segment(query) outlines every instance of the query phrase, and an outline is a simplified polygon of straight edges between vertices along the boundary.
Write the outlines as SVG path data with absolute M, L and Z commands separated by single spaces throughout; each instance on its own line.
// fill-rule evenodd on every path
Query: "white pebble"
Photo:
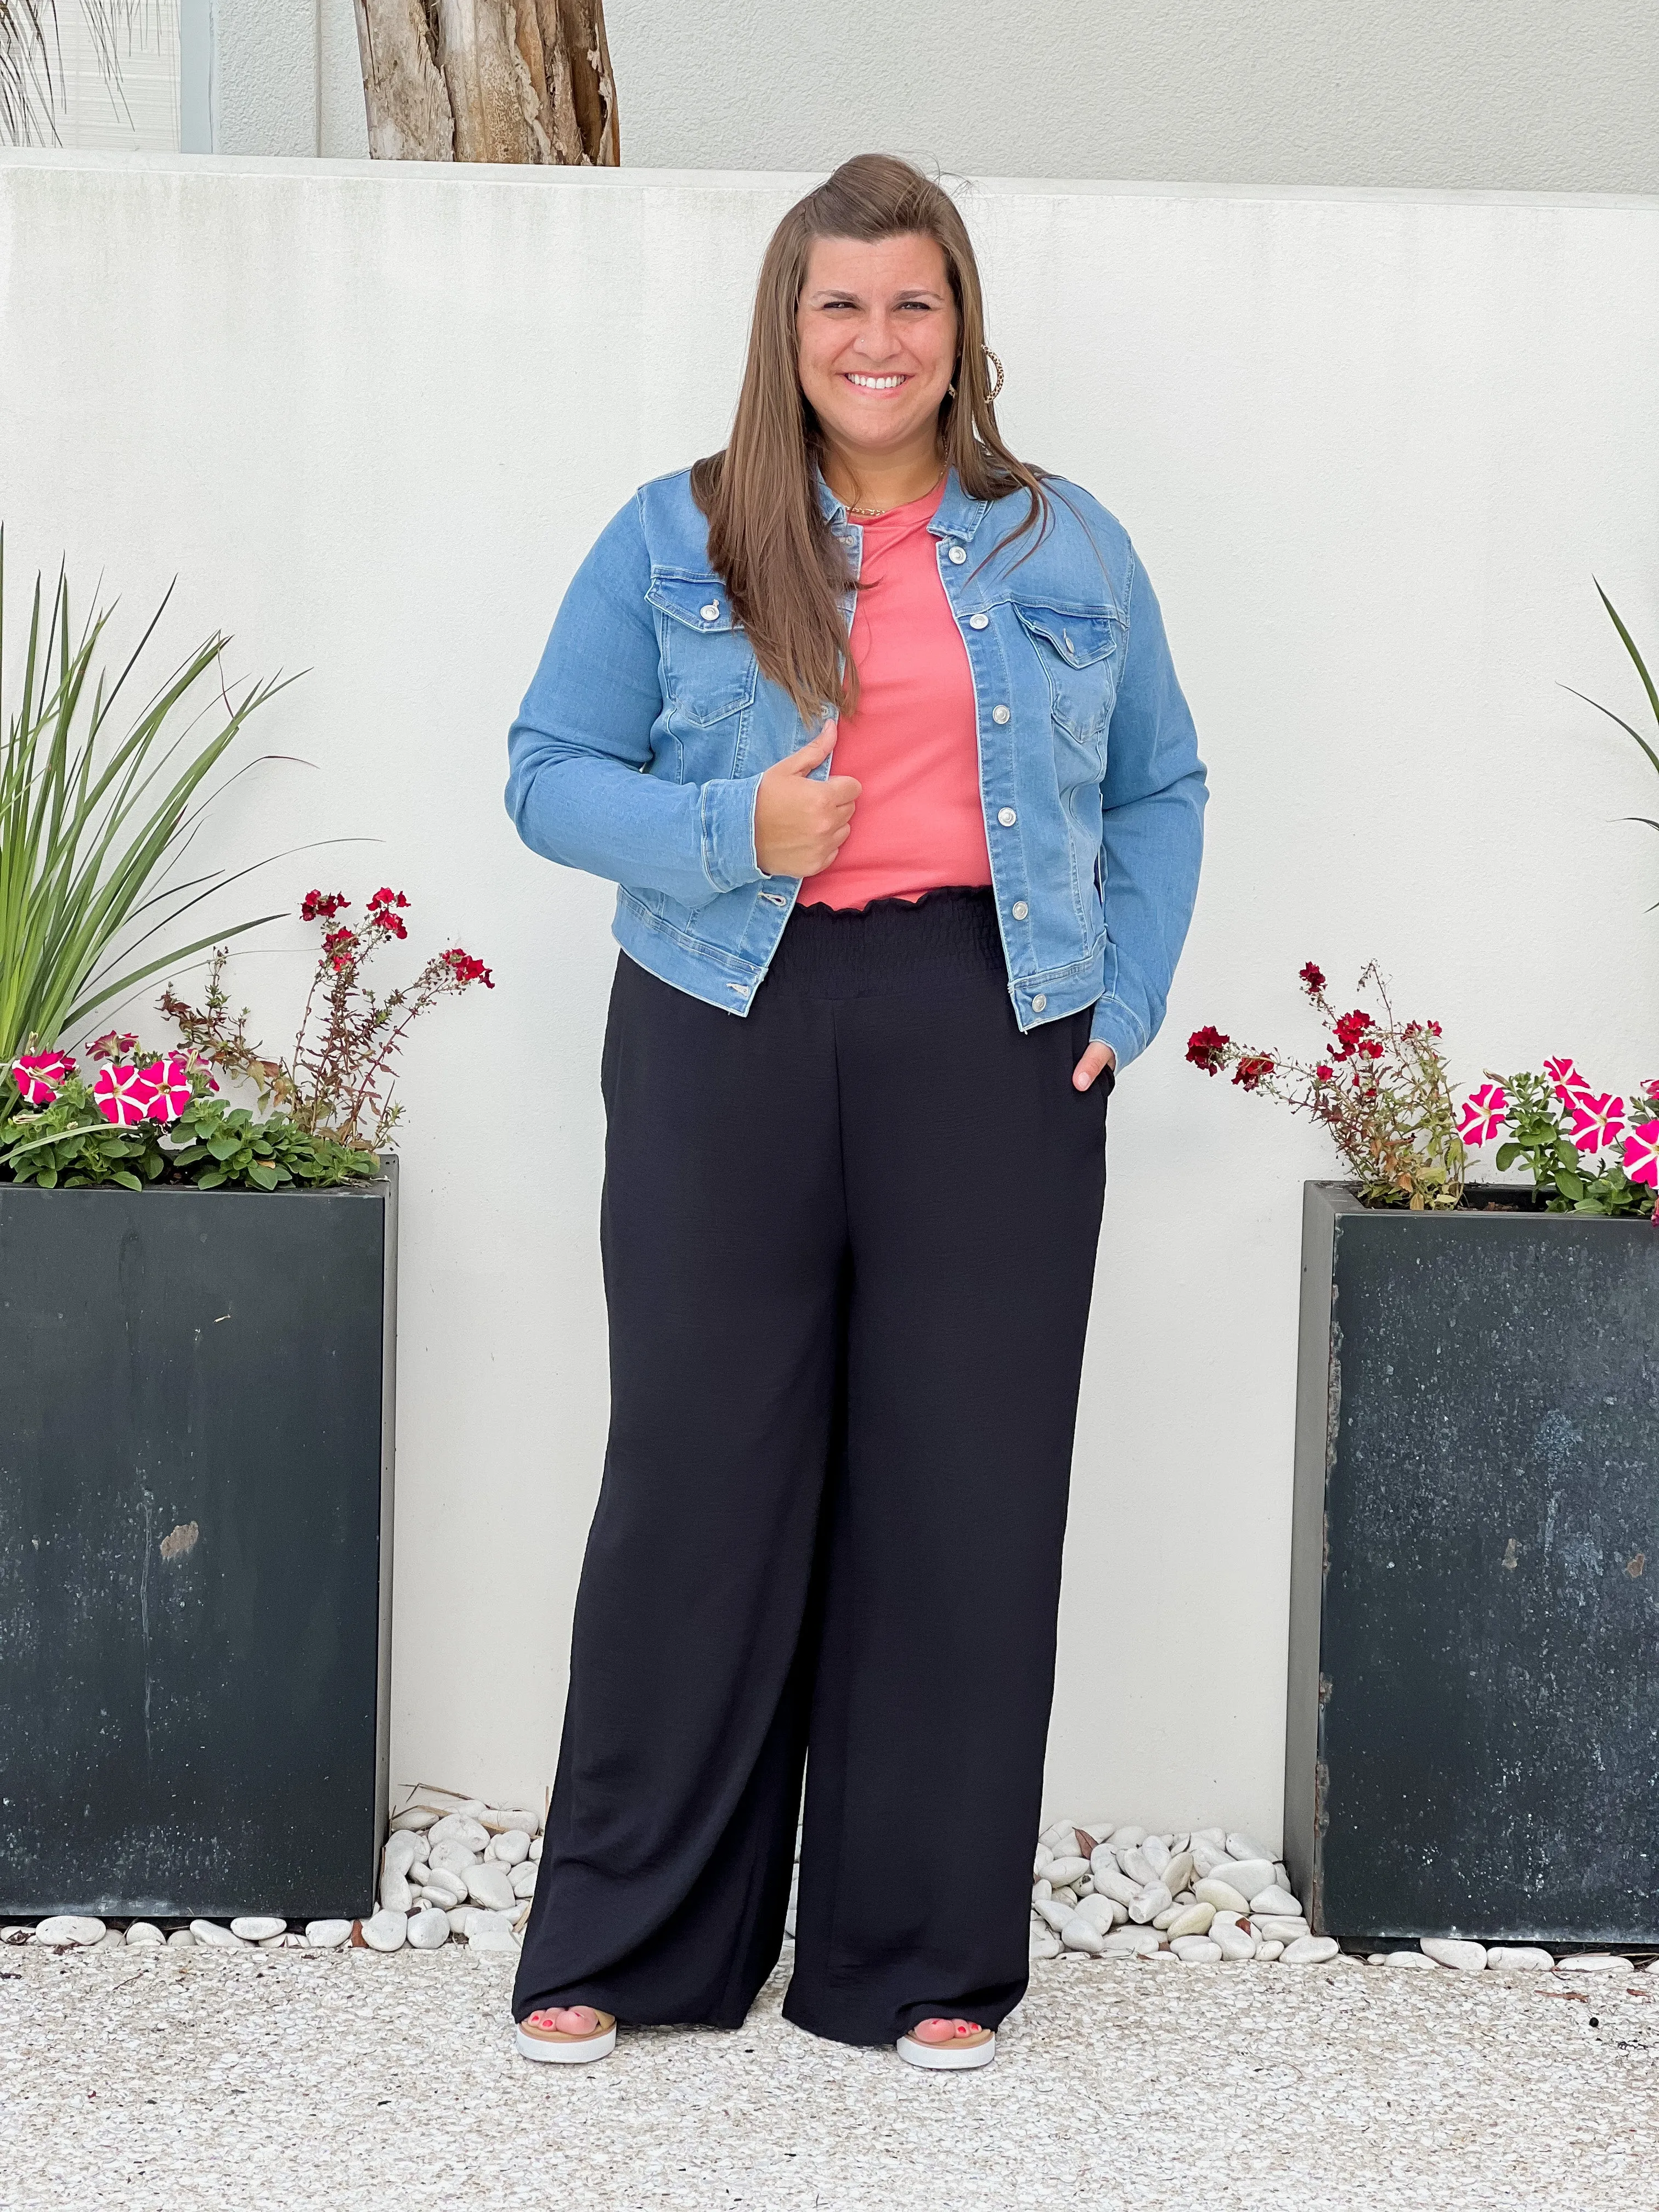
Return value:
M 1148 1929 L 1139 1927 L 1123 1927 L 1102 1938 L 1102 1951 L 1107 1955 L 1152 1956 L 1160 1949 L 1159 1938 Z
M 1194 1893 L 1197 1899 L 1212 1905 L 1218 1911 L 1232 1911 L 1243 1915 L 1249 1912 L 1249 1899 L 1225 1881 L 1213 1877 L 1206 1877 L 1194 1884 Z
M 395 1867 L 382 1876 L 379 1901 L 382 1911 L 394 1912 L 406 1916 L 413 1905 L 413 1896 L 410 1884 L 402 1871 Z
M 195 1919 L 190 1924 L 191 1933 L 198 1943 L 218 1948 L 245 1948 L 240 1937 L 234 1934 L 229 1927 L 203 1919 Z
M 354 1923 L 349 1919 L 316 1919 L 307 1923 L 305 1933 L 311 1948 L 323 1949 L 335 1948 L 349 1942 Z
M 1132 1824 L 1127 1824 L 1111 1830 L 1110 1840 L 1115 1851 L 1135 1848 L 1144 1841 L 1146 1832 L 1144 1828 Z
M 1241 1861 L 1264 1860 L 1272 1863 L 1274 1855 L 1243 1832 L 1231 1832 L 1225 1838 L 1229 1856 Z
M 1191 1839 L 1189 1845 L 1196 1872 L 1200 1878 L 1207 1877 L 1216 1868 L 1228 1861 L 1224 1844 L 1212 1841 L 1209 1838 L 1196 1834 Z
M 1271 1887 L 1273 1876 L 1271 1862 L 1260 1859 L 1242 1863 L 1231 1857 L 1211 1869 L 1209 1878 L 1224 1881 L 1248 1900 Z
M 1110 1858 L 1109 1847 L 1103 1846 L 1092 1861 L 1092 1880 L 1095 1889 L 1113 1897 L 1126 1906 L 1139 1893 L 1139 1886 L 1121 1871 Z
M 1170 1856 L 1162 1870 L 1161 1878 L 1174 1897 L 1178 1898 L 1187 1887 L 1194 1875 L 1194 1863 L 1190 1850 L 1184 1847 Z
M 449 1814 L 437 1822 L 428 1832 L 428 1841 L 434 1853 L 439 1845 L 452 1843 L 460 1844 L 476 1855 L 483 1853 L 489 1840 L 489 1833 L 477 1820 L 461 1814 Z
M 1176 1912 L 1169 1923 L 1167 1931 L 1173 1945 L 1176 1941 L 1188 1937 L 1206 1936 L 1216 1917 L 1216 1909 L 1208 1903 L 1199 1901 Z
M 1337 1957 L 1341 1948 L 1336 1939 L 1310 1935 L 1296 1939 L 1286 1946 L 1282 1954 L 1284 1963 L 1292 1965 L 1321 1965 Z
M 1029 1955 L 1033 1960 L 1048 1960 L 1059 1956 L 1062 1949 L 1061 1939 L 1055 1932 L 1045 1929 L 1040 1935 L 1033 1930 L 1029 1947 Z
M 1076 1845 L 1075 1829 L 1072 1824 L 1063 1821 L 1054 1824 L 1043 1831 L 1039 1839 L 1042 1844 L 1052 1851 L 1058 1851 L 1063 1844 L 1068 1855 L 1074 1855 Z
M 408 1933 L 408 1914 L 383 1909 L 362 1923 L 362 1930 L 365 1944 L 372 1949 L 385 1953 L 395 1952 L 404 1945 Z
M 1151 1923 L 1173 1902 L 1170 1893 L 1161 1882 L 1154 1882 L 1139 1893 L 1127 1907 L 1129 1918 L 1142 1924 Z
M 1486 1962 L 1488 1970 L 1499 1972 L 1525 1972 L 1553 1970 L 1555 1963 L 1553 1954 L 1547 1950 L 1536 1947 L 1495 1945 L 1487 1948 Z
M 1310 1932 L 1310 1925 L 1304 1916 L 1261 1916 L 1251 1914 L 1251 1923 L 1256 1932 L 1268 1939 L 1287 1942 L 1297 1940 Z
M 81 1915 L 53 1915 L 41 1920 L 36 1926 L 33 1941 L 40 1945 L 90 1947 L 101 1942 L 106 1931 L 105 1923 L 100 1918 Z
M 411 1831 L 398 1831 L 389 1836 L 382 1854 L 382 1870 L 384 1874 L 397 1873 L 405 1875 L 416 1860 L 426 1856 L 430 1847 L 426 1838 Z
M 1211 1922 L 1207 1933 L 1211 1941 L 1217 1944 L 1224 1961 L 1243 1962 L 1256 1957 L 1259 1940 L 1234 1917 L 1218 1914 Z
M 1140 1855 L 1150 1867 L 1154 1875 L 1161 1878 L 1168 1866 L 1171 1855 L 1167 1844 L 1158 1835 L 1149 1835 L 1139 1846 Z
M 509 1879 L 514 1895 L 523 1899 L 533 1895 L 539 1869 L 537 1863 L 526 1859 L 513 1868 Z
M 286 1931 L 261 1940 L 259 1948 L 269 1949 L 297 1949 L 311 1948 L 304 1936 L 297 1931 Z
M 1589 1953 L 1564 1957 L 1556 1963 L 1559 1972 L 1581 1973 L 1613 1972 L 1630 1973 L 1633 1971 L 1632 1961 L 1621 1954 Z
M 1033 1911 L 1054 1931 L 1061 1930 L 1075 1911 L 1075 1906 L 1056 1902 L 1050 1895 L 1033 1899 Z
M 539 1834 L 532 1838 L 529 1855 L 532 1861 L 539 1862 L 542 1856 L 543 1845 L 543 1838 Z
M 393 1816 L 388 1825 L 392 1832 L 422 1832 L 431 1827 L 442 1816 L 432 1808 L 413 1807 Z
M 167 1938 L 167 1947 L 177 1948 L 195 1948 L 195 1939 L 188 1929 L 171 1930 Z
M 1060 1943 L 1067 1950 L 1100 1955 L 1105 1948 L 1105 1937 L 1101 1929 L 1080 1913 L 1073 1913 L 1058 1931 Z
M 1054 1889 L 1072 1885 L 1089 1871 L 1089 1862 L 1079 1856 L 1056 1856 L 1045 1870 L 1045 1875 Z
M 1249 1905 L 1253 1917 L 1269 1916 L 1301 1917 L 1302 1905 L 1293 1893 L 1272 1884 L 1250 1897 Z
M 428 1864 L 429 1868 L 459 1874 L 464 1881 L 468 1870 L 481 1863 L 479 1851 L 460 1839 L 452 1837 L 442 1839 L 432 1846 Z
M 481 1826 L 497 1835 L 521 1832 L 527 1838 L 537 1832 L 541 1825 L 540 1816 L 533 1811 L 521 1808 L 487 1808 L 478 1816 Z
M 1486 1970 L 1487 1957 L 1486 1948 L 1478 1942 L 1459 1939 L 1425 1937 L 1420 1940 L 1420 1948 L 1425 1954 L 1441 1966 L 1465 1973 L 1477 1973 Z
M 155 1923 L 145 1921 L 135 1921 L 129 1925 L 125 1936 L 125 1942 L 132 1948 L 153 1948 L 164 1947 L 166 1940 L 161 1929 Z
M 249 1916 L 234 1918 L 230 1923 L 231 1932 L 244 1941 L 256 1942 L 284 1933 L 287 1923 L 280 1917 L 260 1916 Z
M 447 1869 L 433 1869 L 428 1870 L 424 1893 L 428 1900 L 449 1909 L 464 1902 L 467 1894 L 465 1875 Z
M 450 1933 L 447 1914 L 441 1911 L 428 1907 L 416 1911 L 409 1920 L 407 1925 L 407 1941 L 411 1948 L 425 1951 L 441 1948 L 448 1940 Z
M 1280 1960 L 1285 1948 L 1283 1942 L 1274 1940 L 1259 1942 L 1255 1955 L 1256 1959 L 1261 1963 L 1272 1963 Z
M 511 1918 L 508 1914 L 476 1910 L 469 1928 L 467 1938 L 470 1948 L 478 1951 L 491 1950 L 516 1950 L 517 1945 L 514 1935 Z
M 1202 1934 L 1189 1934 L 1172 1938 L 1170 1948 L 1185 1965 L 1204 1965 L 1221 1963 L 1224 1954 L 1219 1943 Z
M 531 1842 L 530 1835 L 523 1830 L 514 1829 L 502 1832 L 496 1837 L 493 1846 L 494 1855 L 498 1861 L 509 1866 L 515 1866 L 528 1859 Z
M 1435 1961 L 1421 1951 L 1401 1949 L 1385 1954 L 1383 1963 L 1389 1967 L 1407 1968 L 1422 1967 L 1433 1971 L 1437 1971 Z

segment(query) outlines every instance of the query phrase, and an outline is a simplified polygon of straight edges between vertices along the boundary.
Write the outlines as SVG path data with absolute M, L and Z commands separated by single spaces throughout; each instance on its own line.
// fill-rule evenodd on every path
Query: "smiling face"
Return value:
M 931 235 L 910 234 L 870 241 L 825 237 L 813 240 L 797 313 L 799 381 L 830 446 L 855 469 L 860 460 L 887 465 L 936 449 L 938 411 L 952 376 L 957 349 L 958 319 L 942 247 Z

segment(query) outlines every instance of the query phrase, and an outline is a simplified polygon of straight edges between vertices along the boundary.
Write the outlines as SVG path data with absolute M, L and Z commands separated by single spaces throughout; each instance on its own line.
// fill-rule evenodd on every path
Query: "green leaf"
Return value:
M 227 1179 L 226 1170 L 222 1166 L 215 1166 L 206 1170 L 196 1178 L 197 1188 L 203 1189 L 213 1189 L 223 1184 Z
M 1583 1198 L 1585 1188 L 1583 1180 L 1578 1176 L 1564 1170 L 1557 1170 L 1554 1178 L 1555 1183 L 1564 1196 L 1576 1202 Z
M 117 1184 L 134 1191 L 141 1191 L 143 1187 L 138 1177 L 129 1171 L 117 1170 L 112 1172 L 112 1180 Z
M 278 1179 L 278 1170 L 270 1165 L 255 1162 L 247 1170 L 248 1180 L 261 1189 L 269 1191 L 276 1188 Z
M 236 1135 L 220 1133 L 209 1139 L 205 1148 L 216 1161 L 224 1163 L 233 1158 L 241 1148 L 240 1140 Z
M 1506 1171 L 1521 1155 L 1522 1148 L 1518 1143 L 1506 1142 L 1499 1146 L 1494 1164 L 1499 1172 Z

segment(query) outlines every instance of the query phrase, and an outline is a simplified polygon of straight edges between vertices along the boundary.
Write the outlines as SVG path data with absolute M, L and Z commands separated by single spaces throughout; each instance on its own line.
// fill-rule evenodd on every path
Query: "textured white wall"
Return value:
M 972 197 L 1014 444 L 1092 486 L 1132 527 L 1158 586 L 1214 781 L 1208 868 L 1166 1032 L 1113 1101 L 1111 1188 L 1081 1421 L 1050 1775 L 1054 1808 L 1176 1826 L 1218 1817 L 1278 1834 L 1300 1178 L 1330 1167 L 1320 1136 L 1182 1065 L 1182 1040 L 1200 1020 L 1285 1049 L 1304 1041 L 1294 974 L 1312 956 L 1344 987 L 1370 955 L 1386 961 L 1403 1006 L 1439 1016 L 1463 1077 L 1565 1049 L 1615 1084 L 1656 1070 L 1650 836 L 1613 818 L 1654 810 L 1649 772 L 1562 680 L 1636 711 L 1635 688 L 1592 592 L 1592 570 L 1659 640 L 1658 205 L 999 185 Z M 236 787 L 215 825 L 224 852 L 247 857 L 320 838 L 373 839 L 285 860 L 260 882 L 284 906 L 314 882 L 403 884 L 416 902 L 414 950 L 459 940 L 493 962 L 499 989 L 438 1010 L 413 1046 L 407 1085 L 394 1698 L 397 1776 L 528 1796 L 551 1772 L 571 1599 L 607 1414 L 595 1225 L 602 1139 L 596 1065 L 611 967 L 607 890 L 527 854 L 501 810 L 504 735 L 564 583 L 598 528 L 639 481 L 720 444 L 736 386 L 752 274 L 766 234 L 800 179 L 313 167 L 18 155 L 0 160 L 0 386 L 9 396 L 3 508 L 12 578 L 66 555 L 82 590 L 103 569 L 133 622 L 176 573 L 173 642 L 225 625 L 237 671 L 309 670 L 255 729 L 255 745 L 314 763 L 266 766 Z M 262 1026 L 285 1034 L 306 964 L 296 924 L 236 963 Z
M 319 14 L 316 0 L 212 0 L 209 21 L 213 44 L 213 147 L 219 154 L 315 156 L 319 149 Z
M 868 148 L 906 152 L 968 175 L 1561 191 L 1659 191 L 1659 13 L 1648 0 L 841 0 L 833 7 L 775 4 L 775 0 L 607 0 L 606 16 L 618 84 L 624 161 L 634 167 L 822 169 Z M 325 111 L 324 154 L 366 153 L 360 90 Z M 319 0 L 327 82 L 330 24 L 350 30 L 353 0 Z M 335 71 L 355 70 L 343 35 L 334 43 Z

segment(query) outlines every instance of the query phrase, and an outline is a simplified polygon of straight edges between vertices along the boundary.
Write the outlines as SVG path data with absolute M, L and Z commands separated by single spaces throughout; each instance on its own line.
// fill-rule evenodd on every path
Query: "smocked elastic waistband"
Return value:
M 763 988 L 768 993 L 821 998 L 859 997 L 889 994 L 924 985 L 992 975 L 1000 982 L 1006 978 L 994 892 L 988 888 L 951 888 L 931 891 L 914 902 L 888 897 L 854 910 L 798 904 L 787 925 Z

